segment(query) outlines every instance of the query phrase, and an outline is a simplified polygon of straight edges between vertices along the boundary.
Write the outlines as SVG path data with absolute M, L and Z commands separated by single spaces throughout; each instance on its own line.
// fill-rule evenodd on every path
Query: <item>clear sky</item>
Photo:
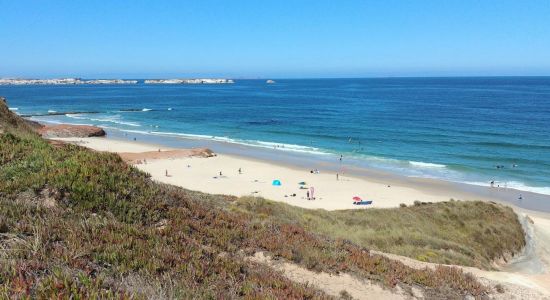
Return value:
M 214 76 L 244 78 L 415 76 L 522 75 L 550 75 L 550 0 L 428 0 L 374 1 L 362 0 L 222 1 L 203 0 L 183 1 L 61 1 L 0 0 L 0 76 L 40 77 L 75 76 L 88 78 L 109 77 L 143 78 L 156 77 Z

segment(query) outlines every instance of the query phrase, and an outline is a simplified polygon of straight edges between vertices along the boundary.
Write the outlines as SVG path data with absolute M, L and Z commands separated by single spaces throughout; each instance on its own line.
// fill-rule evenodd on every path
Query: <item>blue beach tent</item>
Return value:
M 278 179 L 274 180 L 273 179 L 272 185 L 275 186 L 281 186 L 281 184 L 280 180 L 276 180 Z

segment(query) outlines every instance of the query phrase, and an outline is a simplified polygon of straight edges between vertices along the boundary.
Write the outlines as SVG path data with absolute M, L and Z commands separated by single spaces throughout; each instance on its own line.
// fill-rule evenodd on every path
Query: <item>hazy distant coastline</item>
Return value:
M 202 79 L 153 79 L 145 80 L 144 83 L 147 84 L 221 84 L 234 83 L 234 81 L 230 79 L 224 79 L 208 78 L 204 78 Z
M 78 78 L 66 78 L 44 79 L 34 79 L 12 78 L 4 78 L 0 80 L 0 85 L 91 85 L 114 84 L 137 84 L 139 80 L 109 79 L 101 79 L 85 80 Z M 230 79 L 208 78 L 203 78 L 201 79 L 152 79 L 144 80 L 144 84 L 221 84 L 234 83 L 234 81 Z
M 0 85 L 75 85 L 88 84 L 92 85 L 109 84 L 136 84 L 139 82 L 136 80 L 110 79 L 103 79 L 85 80 L 78 78 L 67 78 L 45 79 L 33 79 L 11 78 L 0 79 Z

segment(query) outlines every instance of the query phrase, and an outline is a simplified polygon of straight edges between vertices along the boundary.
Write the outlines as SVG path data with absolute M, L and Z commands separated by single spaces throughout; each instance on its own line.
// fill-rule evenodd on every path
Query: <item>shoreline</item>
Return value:
M 336 171 L 333 164 L 313 159 L 304 160 L 302 155 L 298 155 L 297 161 L 285 160 L 290 156 L 297 156 L 292 153 L 274 153 L 268 149 L 257 150 L 253 153 L 247 151 L 246 146 L 238 145 L 226 145 L 212 149 L 212 141 L 182 139 L 189 147 L 176 147 L 141 139 L 134 141 L 128 136 L 114 135 L 108 130 L 108 136 L 99 138 L 79 138 L 57 139 L 72 142 L 82 140 L 87 142 L 95 141 L 91 144 L 83 145 L 95 150 L 113 152 L 135 152 L 178 150 L 193 148 L 210 148 L 221 157 L 220 171 L 233 175 L 239 167 L 232 169 L 228 166 L 223 170 L 223 165 L 228 163 L 258 166 L 269 176 L 272 172 L 264 170 L 275 168 L 280 168 L 279 173 L 285 173 L 287 169 L 293 173 L 290 177 L 298 177 L 303 179 L 295 182 L 305 181 L 313 179 L 322 178 L 321 183 L 332 184 L 336 182 L 347 182 L 352 184 L 342 184 L 347 188 L 353 188 L 365 183 L 367 186 L 356 190 L 357 195 L 366 200 L 374 200 L 373 205 L 368 207 L 395 207 L 402 203 L 410 206 L 416 200 L 423 202 L 435 202 L 453 200 L 469 200 L 492 201 L 511 206 L 517 211 L 531 215 L 538 215 L 544 218 L 550 218 L 550 195 L 540 194 L 508 188 L 494 188 L 454 182 L 430 178 L 410 177 L 378 170 L 346 165 L 346 173 L 339 174 L 340 180 L 336 180 Z M 339 197 L 345 204 L 330 205 L 328 209 L 338 209 L 361 208 L 352 204 L 352 197 Z M 187 167 L 189 158 L 173 158 L 174 164 Z M 248 193 L 236 193 L 229 189 L 219 193 L 241 196 L 252 195 Z M 375 200 L 387 200 L 390 194 L 394 199 L 396 195 L 405 196 L 399 204 L 397 199 L 387 202 Z M 192 189 L 176 182 L 178 175 L 170 178 L 170 183 Z M 381 190 L 382 197 L 375 197 L 380 194 L 370 192 L 374 186 L 376 190 Z M 212 194 L 212 186 L 200 190 Z M 153 171 L 157 167 L 144 167 L 145 171 Z M 312 174 L 308 171 L 318 169 L 321 174 Z M 272 198 L 265 196 L 271 200 L 280 201 L 285 200 L 278 197 Z M 209 174 L 212 179 L 219 173 L 213 171 Z M 157 140 L 167 139 L 162 136 L 154 136 Z M 323 208 L 316 205 L 297 206 Z M 287 195 L 296 192 L 294 187 L 290 190 Z M 524 197 L 521 201 L 516 198 L 520 194 Z M 259 156 L 257 152 L 269 152 Z M 364 196 L 358 194 L 367 189 Z M 170 168 L 170 164 L 166 164 L 165 170 Z M 274 174 L 272 180 L 278 179 Z M 266 183 L 268 178 L 262 178 Z M 295 201 L 289 204 L 296 205 Z
M 434 178 L 416 177 L 398 174 L 390 171 L 356 165 L 354 159 L 345 159 L 343 164 L 338 164 L 336 155 L 317 156 L 311 154 L 262 148 L 220 141 L 182 137 L 176 137 L 161 135 L 152 135 L 135 132 L 129 132 L 105 127 L 107 134 L 106 139 L 133 142 L 132 138 L 136 137 L 139 144 L 172 149 L 207 148 L 211 149 L 216 153 L 247 159 L 252 159 L 261 162 L 285 166 L 289 168 L 296 168 L 302 171 L 317 169 L 324 173 L 341 174 L 344 169 L 344 176 L 360 178 L 373 182 L 389 185 L 403 186 L 411 188 L 428 187 L 430 194 L 436 194 L 441 198 L 460 200 L 481 200 L 498 202 L 516 207 L 526 211 L 535 211 L 550 214 L 550 195 L 543 194 L 506 187 L 494 187 L 477 185 Z
M 550 295 L 548 269 L 550 265 L 550 216 L 548 212 L 525 209 L 496 197 L 486 197 L 482 194 L 476 194 L 476 189 L 470 190 L 453 183 L 430 179 L 402 177 L 374 172 L 369 177 L 353 176 L 344 176 L 337 181 L 329 171 L 320 168 L 320 174 L 312 174 L 304 167 L 232 154 L 219 153 L 212 157 L 169 155 L 175 151 L 192 151 L 139 141 L 131 141 L 109 137 L 92 137 L 90 138 L 56 138 L 55 140 L 78 144 L 99 151 L 106 151 L 118 153 L 122 156 L 129 153 L 135 154 L 134 159 L 141 154 L 148 155 L 153 151 L 161 154 L 158 159 L 147 157 L 147 163 L 132 163 L 135 167 L 150 174 L 155 181 L 166 183 L 197 191 L 213 194 L 260 197 L 304 208 L 332 210 L 354 209 L 391 208 L 399 207 L 403 203 L 407 205 L 414 205 L 414 201 L 431 202 L 448 201 L 452 198 L 463 201 L 474 200 L 497 202 L 509 206 L 516 212 L 524 227 L 528 244 L 520 255 L 515 257 L 499 271 L 487 271 L 465 268 L 481 277 L 499 281 L 517 284 L 544 291 L 545 294 Z M 299 179 L 315 186 L 316 200 L 306 200 L 305 190 L 299 190 Z M 353 195 L 362 193 L 369 195 L 365 200 L 373 200 L 372 205 L 352 205 Z M 277 177 L 282 181 L 282 186 L 273 186 L 270 180 Z M 296 193 L 297 197 L 288 197 L 292 193 Z M 224 172 L 220 179 L 218 171 Z M 243 174 L 237 173 L 240 167 Z
M 424 180 L 449 183 L 460 187 L 467 192 L 481 194 L 486 198 L 506 199 L 505 201 L 531 210 L 540 210 L 541 200 L 545 206 L 542 210 L 550 213 L 550 188 L 534 186 L 530 186 L 521 181 L 507 180 L 494 180 L 495 186 L 500 188 L 489 189 L 491 181 L 484 182 L 475 175 L 471 178 L 460 178 L 460 172 L 446 166 L 418 161 L 386 159 L 391 163 L 386 163 L 384 158 L 371 157 L 365 158 L 352 156 L 344 156 L 344 170 L 357 176 L 379 177 L 381 173 L 386 177 L 393 177 L 418 179 L 420 184 L 425 184 Z M 307 146 L 291 144 L 265 142 L 257 140 L 236 140 L 226 137 L 151 131 L 143 131 L 105 126 L 89 123 L 79 123 L 50 121 L 55 124 L 92 125 L 104 128 L 109 138 L 128 140 L 130 136 L 149 143 L 179 148 L 207 147 L 218 153 L 225 153 L 248 157 L 254 157 L 267 161 L 287 164 L 291 166 L 298 165 L 308 168 L 319 165 L 333 172 L 341 172 L 341 166 L 336 163 L 340 154 Z M 41 123 L 51 123 L 47 120 L 30 118 Z M 439 171 L 432 171 L 440 169 L 452 175 L 447 176 Z

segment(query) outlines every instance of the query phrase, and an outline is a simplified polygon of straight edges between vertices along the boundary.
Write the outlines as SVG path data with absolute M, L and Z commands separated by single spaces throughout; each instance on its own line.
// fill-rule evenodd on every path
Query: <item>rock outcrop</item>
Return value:
M 77 137 L 98 137 L 106 135 L 105 131 L 100 127 L 84 125 L 72 125 L 63 124 L 59 125 L 47 125 L 37 129 L 36 131 L 44 138 Z

